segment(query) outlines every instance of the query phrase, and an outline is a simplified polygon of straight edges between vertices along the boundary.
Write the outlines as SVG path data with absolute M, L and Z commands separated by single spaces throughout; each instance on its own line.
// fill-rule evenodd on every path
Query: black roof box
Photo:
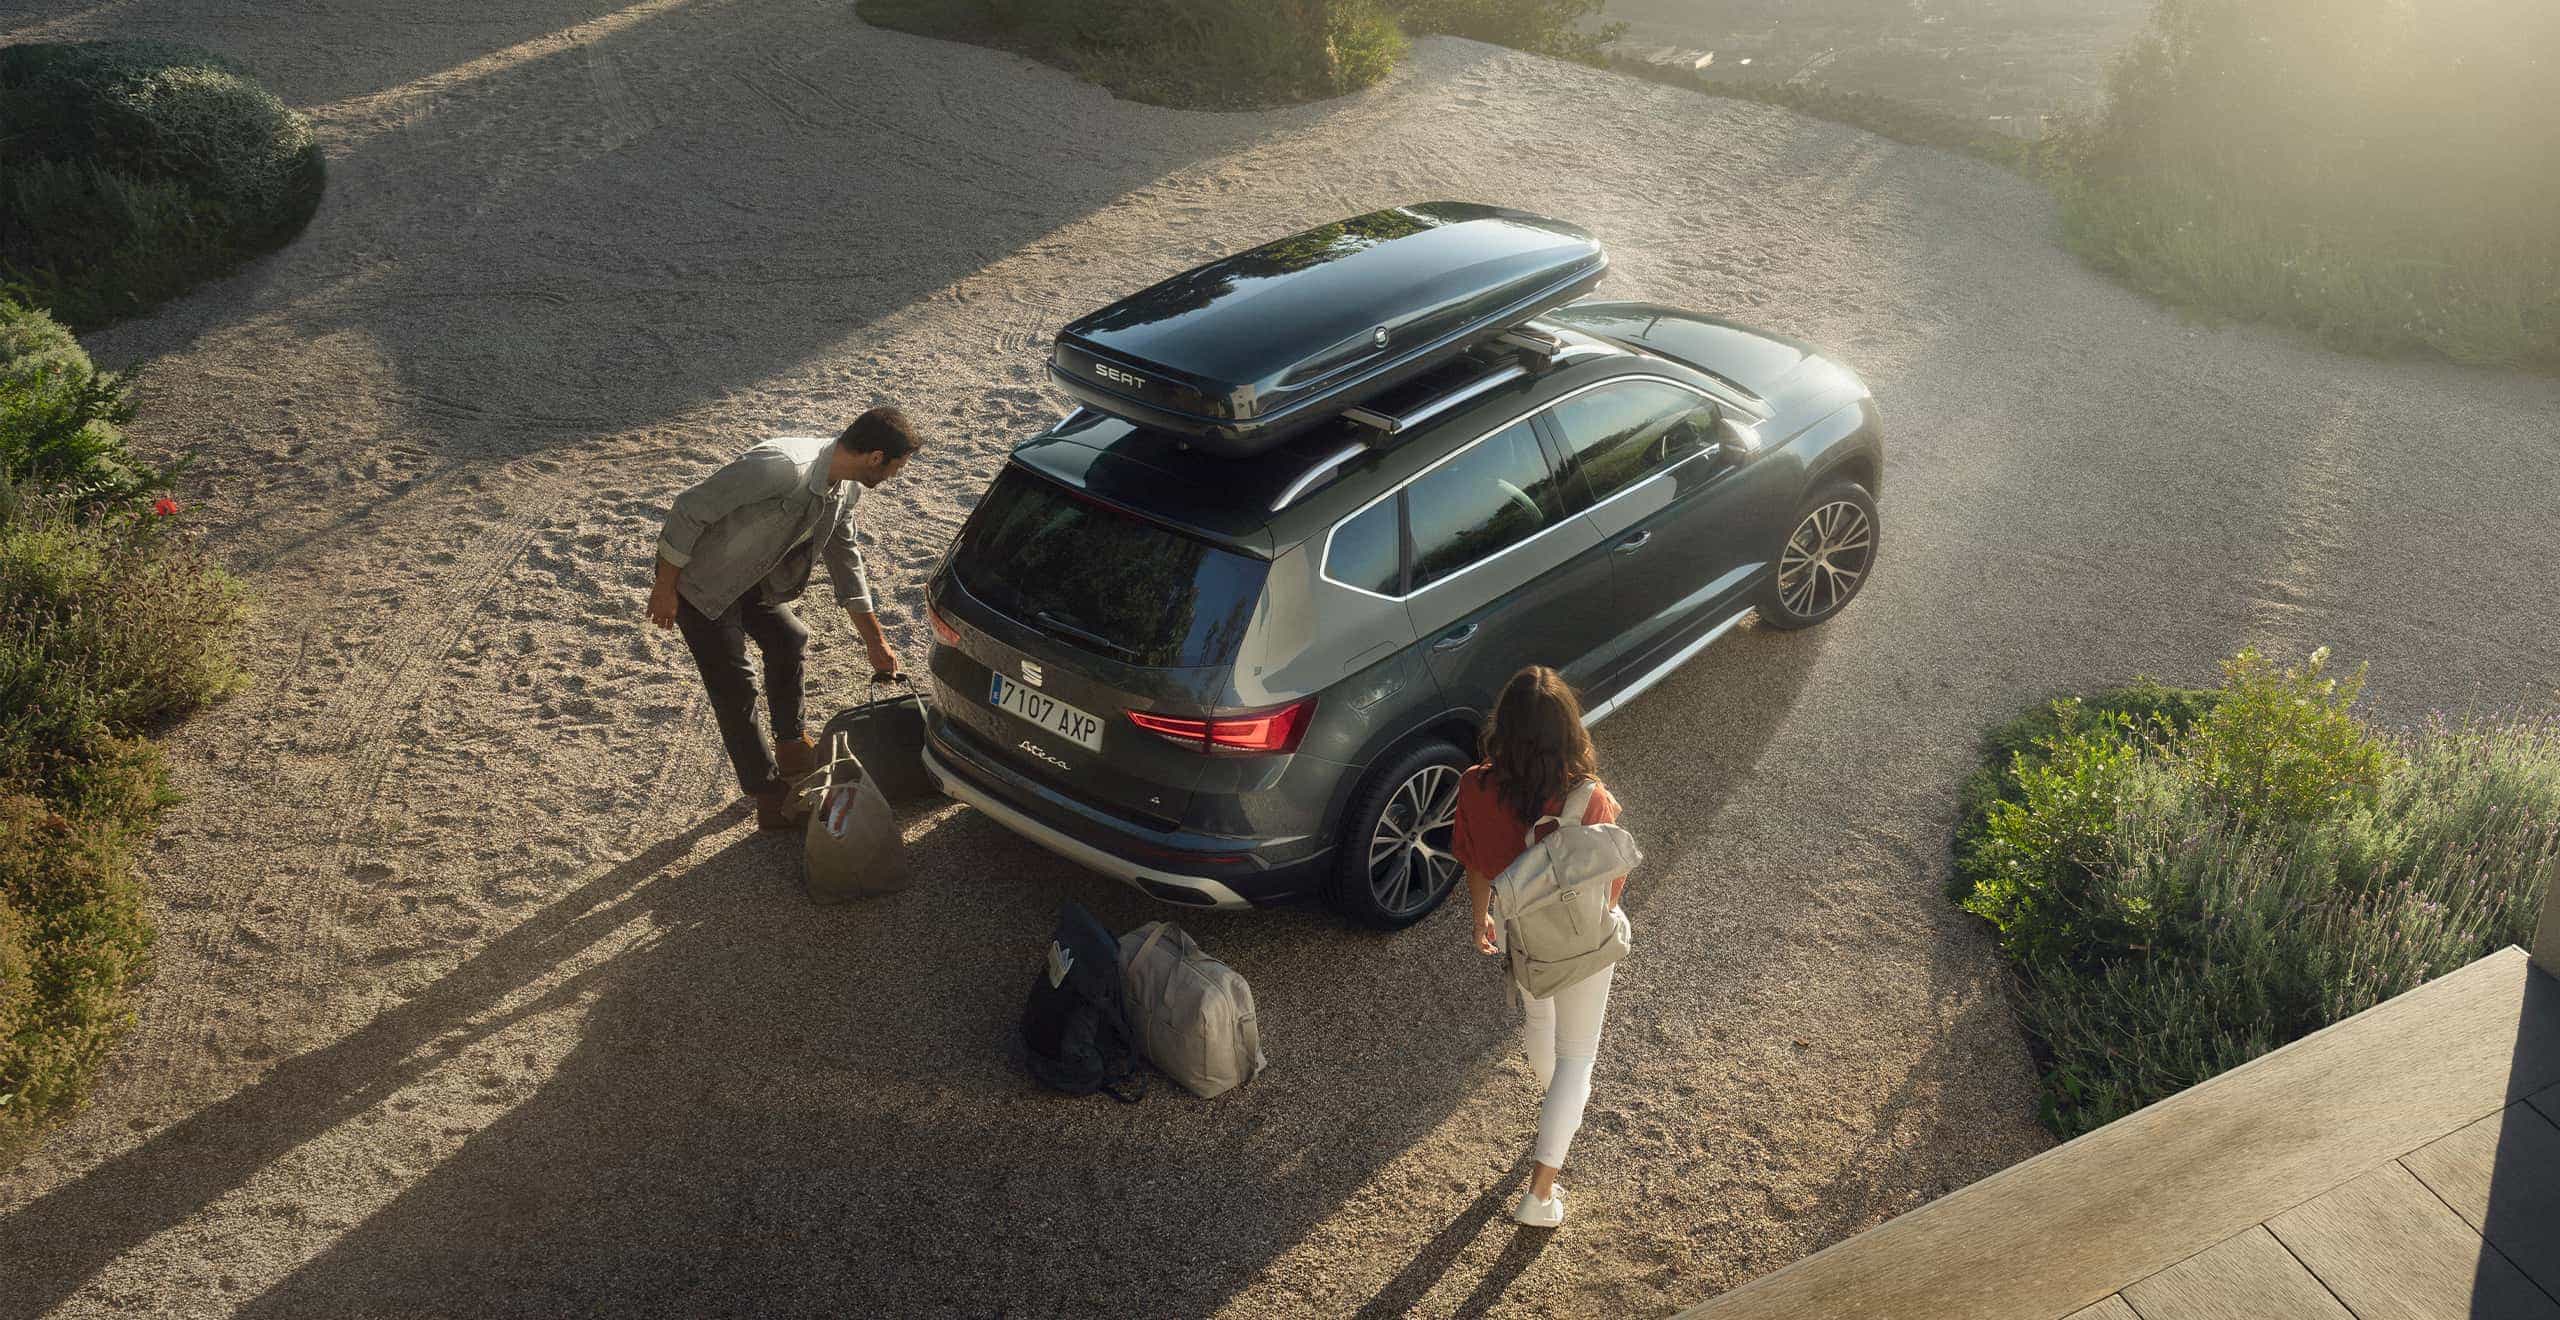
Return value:
M 1061 386 L 1086 406 L 1179 436 L 1208 452 L 1237 457 L 1255 455 L 1536 315 L 1587 293 L 1601 278 L 1608 260 L 1598 241 L 1578 226 L 1492 206 L 1442 201 L 1383 210 L 1331 224 L 1181 273 L 1069 324 L 1057 335 L 1050 369 Z

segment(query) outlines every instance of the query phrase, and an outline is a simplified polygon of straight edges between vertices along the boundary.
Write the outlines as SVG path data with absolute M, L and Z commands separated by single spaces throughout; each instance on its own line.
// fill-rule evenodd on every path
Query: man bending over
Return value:
M 659 545 L 648 617 L 660 627 L 680 629 L 700 671 L 741 790 L 756 800 L 759 828 L 792 828 L 807 817 L 792 785 L 818 766 L 818 746 L 803 721 L 803 661 L 810 633 L 789 605 L 805 591 L 815 560 L 824 559 L 835 595 L 864 643 L 876 675 L 897 676 L 901 667 L 882 636 L 856 541 L 854 511 L 863 493 L 899 474 L 920 443 L 909 421 L 893 407 L 867 410 L 836 438 L 787 436 L 765 440 L 675 497 Z M 763 657 L 765 696 L 775 743 L 769 752 L 755 722 L 755 673 L 746 653 L 751 638 Z

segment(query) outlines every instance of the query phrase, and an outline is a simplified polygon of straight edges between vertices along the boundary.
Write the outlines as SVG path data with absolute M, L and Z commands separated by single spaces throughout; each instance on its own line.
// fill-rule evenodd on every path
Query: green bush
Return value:
M 2549 719 L 2436 724 L 2410 735 L 2377 734 L 2351 712 L 2361 680 L 2329 678 L 2325 651 L 2285 668 L 2247 650 L 2226 663 L 2219 693 L 2183 693 L 2146 683 L 2084 702 L 2062 701 L 1996 730 L 1985 746 L 1992 763 L 1968 787 L 1955 898 L 1992 923 L 2016 970 L 2021 1015 L 2041 1062 L 2044 1119 L 2067 1139 L 2510 944 L 2528 942 L 2543 890 L 2560 871 L 2560 726 Z
M 0 784 L 42 791 L 50 800 L 69 801 L 84 767 L 112 737 L 149 732 L 231 690 L 241 680 L 228 649 L 244 610 L 238 586 L 152 511 L 88 519 L 62 500 L 0 486 L 0 713 Z
M 170 478 L 129 455 L 119 425 L 132 416 L 122 379 L 98 372 L 75 340 L 53 318 L 0 299 L 0 1164 L 48 1118 L 76 1102 L 101 1059 L 131 1022 L 130 989 L 146 972 L 151 934 L 132 860 L 169 798 L 160 755 L 144 735 L 234 688 L 242 680 L 230 651 L 244 611 L 241 590 L 176 528 L 179 504 L 163 495 Z
M 2322 820 L 2345 808 L 2371 802 L 2388 764 L 2389 750 L 2349 710 L 2362 688 L 2362 670 L 2344 681 L 2327 676 L 2328 651 L 2322 647 L 2301 668 L 2280 668 L 2251 648 L 2225 662 L 2224 696 L 2173 749 L 2178 776 L 2251 824 L 2289 828 Z
M 2123 729 L 2152 738 L 2174 736 L 2188 728 L 2221 698 L 2217 690 L 2170 688 L 2148 678 L 2138 678 L 2128 686 L 2086 698 L 2066 698 L 2046 703 L 1997 726 L 1985 735 L 1979 751 L 1984 765 L 1970 774 L 1960 787 L 1954 848 L 1958 861 L 1948 884 L 1948 899 L 1962 906 L 1971 894 L 1985 865 L 1974 858 L 1996 803 L 2023 801 L 2022 775 L 2043 761 L 2051 744 L 2095 731 Z
M 2119 948 L 2137 939 L 2134 921 L 2105 882 L 2120 808 L 2137 790 L 2136 777 L 2146 769 L 2138 743 L 2124 730 L 2102 727 L 2044 743 L 2036 760 L 2015 766 L 2019 798 L 1990 804 L 1966 864 L 1973 878 L 1964 907 L 1994 923 L 2005 950 L 2018 957 L 2051 956 L 2090 946 Z
M 2383 353 L 2423 348 L 2466 363 L 2560 365 L 2560 125 L 2560 99 L 2550 95 L 2543 53 L 2560 47 L 2560 8 L 2542 0 L 2485 0 L 2465 6 L 2412 6 L 2397 0 L 2161 0 L 2148 33 L 2112 70 L 2103 111 L 2068 123 L 2060 137 L 2058 190 L 2070 242 L 2091 261 L 2167 299 L 2304 328 L 2339 346 Z
M 139 884 L 130 873 L 132 856 L 167 799 L 156 749 L 141 739 L 112 739 L 95 748 L 75 811 L 62 810 L 34 795 L 0 789 L 0 1163 L 22 1146 L 41 1121 L 77 1102 L 99 1063 L 133 1021 L 129 990 L 148 973 L 151 933 Z
M 73 503 L 133 509 L 169 487 L 171 475 L 139 462 L 126 451 L 120 425 L 132 417 L 127 378 L 99 372 L 68 331 L 43 312 L 0 298 L 0 484 L 46 489 Z
M 150 931 L 131 860 L 168 798 L 157 749 L 141 735 L 234 688 L 240 680 L 229 651 L 242 611 L 240 590 L 151 509 L 114 511 L 0 482 L 0 1159 L 16 1148 L 41 1120 L 77 1100 L 87 1079 L 132 1018 L 127 993 L 146 970 Z
M 324 166 L 309 123 L 229 62 L 208 52 L 157 41 L 0 46 L 0 241 L 0 290 L 49 308 L 74 328 L 92 328 L 147 307 L 288 241 L 308 220 L 318 203 Z

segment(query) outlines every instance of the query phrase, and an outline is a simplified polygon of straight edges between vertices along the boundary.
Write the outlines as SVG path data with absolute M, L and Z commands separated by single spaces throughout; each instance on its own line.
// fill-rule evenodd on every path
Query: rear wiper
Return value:
M 1045 609 L 1035 613 L 1034 620 L 1050 630 L 1091 646 L 1135 658 L 1138 653 L 1135 649 L 1113 641 L 1079 625 L 1057 611 Z

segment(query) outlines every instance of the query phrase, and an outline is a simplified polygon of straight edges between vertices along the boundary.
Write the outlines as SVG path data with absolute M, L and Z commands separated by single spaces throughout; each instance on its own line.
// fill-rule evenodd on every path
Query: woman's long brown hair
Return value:
M 1597 776 L 1596 759 L 1576 695 L 1556 670 L 1542 666 L 1528 666 L 1515 675 L 1504 688 L 1480 743 L 1497 798 L 1523 822 L 1534 822 L 1544 813 L 1547 802 L 1560 796 L 1573 782 Z

